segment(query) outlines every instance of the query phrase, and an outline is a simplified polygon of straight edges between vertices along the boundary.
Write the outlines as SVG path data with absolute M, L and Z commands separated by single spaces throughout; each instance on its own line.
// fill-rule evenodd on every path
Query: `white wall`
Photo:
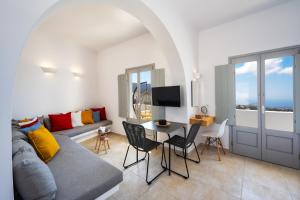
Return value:
M 289 46 L 300 44 L 300 28 L 299 24 L 300 14 L 300 1 L 291 1 L 290 3 L 284 4 L 247 17 L 203 31 L 199 33 L 199 70 L 202 75 L 202 102 L 209 105 L 209 113 L 214 114 L 215 112 L 215 92 L 214 67 L 218 65 L 227 64 L 228 62 L 228 57 L 238 55 Z M 226 140 L 228 139 L 228 135 L 226 134 Z M 228 142 L 225 146 L 229 146 Z
M 118 116 L 118 83 L 117 78 L 119 74 L 124 74 L 126 69 L 127 68 L 136 67 L 148 64 L 155 63 L 155 68 L 165 68 L 166 76 L 166 85 L 172 84 L 172 77 L 170 77 L 170 70 L 166 59 L 158 45 L 152 35 L 148 33 L 135 38 L 124 42 L 104 50 L 98 53 L 98 73 L 99 81 L 98 85 L 99 101 L 101 104 L 106 106 L 107 110 L 108 118 L 113 120 L 113 131 L 117 133 L 125 134 L 123 129 L 122 124 L 123 119 Z M 168 116 L 168 109 L 167 114 Z
M 1 101 L 0 108 L 0 144 L 1 148 L 0 155 L 0 159 L 4 164 L 1 169 L 0 174 L 2 184 L 0 188 L 0 199 L 13 199 L 12 184 L 11 151 L 11 137 L 10 122 L 12 115 L 12 94 L 13 84 L 15 77 L 15 70 L 17 66 L 23 46 L 28 36 L 34 27 L 43 17 L 47 16 L 53 7 L 59 0 L 46 0 L 42 1 L 36 0 L 29 0 L 21 2 L 17 0 L 1 0 L 0 15 L 1 34 L 0 41 L 0 65 L 1 69 L 0 78 L 0 97 Z M 177 20 L 176 13 L 168 17 L 168 22 L 163 24 L 157 15 L 162 15 L 170 8 L 164 5 L 164 9 L 159 11 L 149 8 L 153 1 L 149 1 L 147 7 L 141 0 L 98 0 L 99 3 L 107 3 L 118 7 L 127 11 L 140 19 L 153 34 L 162 47 L 170 65 L 170 62 L 179 73 L 186 72 L 185 68 L 189 69 L 189 64 L 181 60 L 181 55 L 177 50 L 175 44 L 178 40 L 174 42 L 172 38 L 176 33 L 179 38 L 189 38 L 189 36 L 175 31 L 168 28 L 168 23 L 176 27 Z M 181 113 L 187 118 L 186 111 Z M 186 49 L 181 49 L 182 53 Z M 183 80 L 186 80 L 183 74 Z M 172 31 L 172 36 L 170 34 Z
M 96 105 L 98 99 L 96 89 L 98 76 L 94 73 L 97 68 L 97 53 L 88 49 L 76 45 L 70 42 L 51 37 L 42 32 L 36 31 L 31 36 L 23 50 L 20 62 L 17 69 L 13 102 L 13 117 L 17 119 L 27 117 L 44 114 L 66 112 L 85 108 Z M 57 72 L 51 75 L 43 73 L 40 66 L 52 67 L 56 68 Z M 75 78 L 72 73 L 74 71 L 82 73 L 82 78 Z

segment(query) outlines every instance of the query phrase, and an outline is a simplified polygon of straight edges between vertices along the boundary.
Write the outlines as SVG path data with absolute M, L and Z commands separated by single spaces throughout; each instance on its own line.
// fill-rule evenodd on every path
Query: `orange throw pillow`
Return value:
M 40 128 L 34 131 L 28 133 L 28 137 L 30 142 L 34 148 L 41 159 L 42 160 L 47 163 L 49 161 L 55 156 L 58 151 L 59 151 L 60 147 L 53 135 L 42 125 Z
M 94 123 L 93 118 L 93 114 L 92 110 L 85 110 L 87 111 L 83 111 L 81 112 L 82 122 L 84 124 L 92 124 Z

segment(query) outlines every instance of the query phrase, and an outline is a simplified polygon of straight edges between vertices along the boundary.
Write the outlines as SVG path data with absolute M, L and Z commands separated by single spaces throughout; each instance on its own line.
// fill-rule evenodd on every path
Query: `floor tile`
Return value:
M 175 174 L 168 175 L 168 173 L 163 174 L 149 186 L 145 180 L 147 163 L 146 160 L 124 170 L 123 163 L 128 145 L 126 137 L 121 135 L 110 133 L 110 148 L 106 154 L 104 151 L 98 153 L 94 150 L 95 142 L 95 137 L 81 143 L 86 148 L 97 155 L 101 158 L 123 171 L 124 180 L 120 185 L 120 190 L 108 199 L 113 200 L 121 200 L 125 199 L 140 200 L 144 199 L 189 200 L 197 199 L 198 200 L 214 200 L 225 199 L 234 200 L 239 199 L 252 200 L 269 199 L 300 200 L 300 171 L 237 155 L 226 152 L 226 155 L 221 155 L 221 161 L 218 161 L 216 155 L 216 149 L 212 147 L 201 155 L 201 161 L 199 164 L 188 161 L 187 163 L 190 175 L 190 179 L 185 179 Z M 150 155 L 149 176 L 149 180 L 162 170 L 161 163 L 160 165 L 162 148 L 160 146 L 157 150 L 153 150 Z M 183 159 L 175 155 L 172 149 L 171 156 L 171 163 L 172 169 L 181 173 L 186 174 L 185 164 Z M 136 151 L 132 148 L 130 148 L 127 158 L 126 164 L 136 161 Z M 194 159 L 198 158 L 194 149 L 188 156 Z M 139 158 L 141 158 L 146 154 L 139 152 Z M 166 148 L 166 157 L 168 162 L 168 148 Z M 197 148 L 200 153 L 202 147 L 198 146 Z

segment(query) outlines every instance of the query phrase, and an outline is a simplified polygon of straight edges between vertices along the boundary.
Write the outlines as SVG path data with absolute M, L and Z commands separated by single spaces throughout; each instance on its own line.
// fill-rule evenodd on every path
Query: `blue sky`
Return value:
M 287 102 L 291 103 L 293 98 L 293 56 L 285 56 L 287 57 L 274 58 L 265 60 L 265 85 L 266 105 L 274 103 L 272 102 L 277 102 L 277 104 L 288 104 Z M 236 64 L 236 103 L 246 105 L 250 104 L 257 105 L 257 65 L 256 61 L 252 62 L 248 62 L 239 64 Z

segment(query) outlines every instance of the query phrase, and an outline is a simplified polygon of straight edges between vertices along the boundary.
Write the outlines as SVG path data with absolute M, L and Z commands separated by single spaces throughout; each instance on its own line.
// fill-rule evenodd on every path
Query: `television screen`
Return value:
M 167 87 L 153 87 L 152 90 L 152 104 L 155 106 L 177 107 L 180 107 L 180 86 L 171 86 Z

